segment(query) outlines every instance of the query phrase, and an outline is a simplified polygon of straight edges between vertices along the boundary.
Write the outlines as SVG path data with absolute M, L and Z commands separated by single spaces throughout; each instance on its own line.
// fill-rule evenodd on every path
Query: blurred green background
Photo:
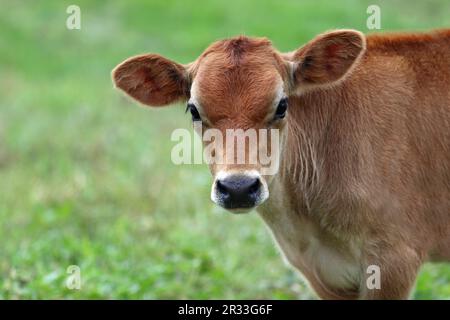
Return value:
M 176 166 L 170 161 L 171 131 L 180 127 L 190 128 L 190 120 L 180 105 L 155 111 L 138 107 L 112 88 L 110 70 L 125 58 L 139 53 L 156 52 L 183 63 L 191 62 L 214 40 L 239 34 L 269 37 L 280 50 L 287 51 L 298 47 L 319 33 L 332 28 L 356 28 L 366 33 L 367 5 L 378 4 L 381 8 L 382 30 L 422 30 L 450 26 L 450 1 L 293 1 L 194 0 L 174 1 L 14 1 L 0 0 L 0 299 L 19 298 L 261 298 L 315 298 L 302 279 L 285 266 L 262 222 L 256 214 L 234 216 L 214 206 L 209 199 L 211 177 L 205 166 Z M 450 265 L 426 265 L 419 276 L 414 299 L 450 299 Z M 81 266 L 82 290 L 68 290 L 65 284 L 68 265 Z M 81 7 L 81 30 L 68 30 L 66 9 L 71 3 Z

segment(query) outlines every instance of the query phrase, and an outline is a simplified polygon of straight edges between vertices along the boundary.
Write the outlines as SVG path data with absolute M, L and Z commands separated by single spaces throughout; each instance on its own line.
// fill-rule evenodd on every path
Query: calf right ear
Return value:
M 189 79 L 187 70 L 184 66 L 156 54 L 146 54 L 132 57 L 119 64 L 112 72 L 112 78 L 115 86 L 133 98 L 142 103 L 149 106 L 164 106 L 183 99 L 188 99 L 189 91 Z
M 332 84 L 342 79 L 351 72 L 352 68 L 365 51 L 366 43 L 364 35 L 360 32 L 355 30 L 336 30 L 320 35 L 293 53 L 291 60 L 294 66 L 293 75 L 293 79 L 296 89 L 300 89 L 310 87 L 315 87 Z

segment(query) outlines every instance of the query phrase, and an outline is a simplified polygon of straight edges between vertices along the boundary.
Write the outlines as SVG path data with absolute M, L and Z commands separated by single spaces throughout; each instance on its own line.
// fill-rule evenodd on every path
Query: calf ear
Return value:
M 365 50 L 365 37 L 361 32 L 354 30 L 336 30 L 320 35 L 301 48 L 294 52 L 292 59 L 294 67 L 293 74 L 296 88 L 301 89 L 302 85 L 306 86 L 318 86 L 331 84 L 345 77 L 355 64 L 355 63 Z
M 116 87 L 143 104 L 151 106 L 164 106 L 182 99 L 186 99 L 189 94 L 189 87 L 188 74 L 186 68 L 182 65 L 155 54 L 147 54 L 129 58 L 117 66 L 112 72 L 112 78 Z

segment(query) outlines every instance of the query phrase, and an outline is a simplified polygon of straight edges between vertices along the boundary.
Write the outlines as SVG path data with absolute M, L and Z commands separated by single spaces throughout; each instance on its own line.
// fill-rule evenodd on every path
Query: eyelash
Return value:
M 188 113 L 186 112 L 190 111 L 192 117 L 192 121 L 202 121 L 202 120 L 198 111 L 195 105 L 191 103 L 188 103 L 185 112 Z
M 288 105 L 287 98 L 282 98 L 284 99 L 281 99 L 277 107 L 277 109 L 274 116 L 274 119 L 277 120 L 283 119 L 286 115 L 286 113 Z M 185 111 L 187 114 L 188 110 L 190 112 L 192 117 L 192 121 L 202 121 L 202 120 L 198 111 L 195 105 L 191 103 L 188 103 Z
M 274 118 L 276 120 L 283 119 L 286 115 L 288 104 L 287 98 L 282 98 L 284 99 L 281 99 L 277 107 Z

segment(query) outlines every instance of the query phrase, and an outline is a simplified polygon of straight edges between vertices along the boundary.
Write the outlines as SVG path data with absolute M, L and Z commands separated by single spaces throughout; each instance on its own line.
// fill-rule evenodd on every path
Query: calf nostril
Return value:
M 226 196 L 230 194 L 229 193 L 225 185 L 219 180 L 217 180 L 216 184 L 216 188 L 219 193 Z
M 258 192 L 260 188 L 260 184 L 261 186 L 259 179 L 256 178 L 254 182 L 250 185 L 249 189 L 248 189 L 250 194 L 253 194 Z

